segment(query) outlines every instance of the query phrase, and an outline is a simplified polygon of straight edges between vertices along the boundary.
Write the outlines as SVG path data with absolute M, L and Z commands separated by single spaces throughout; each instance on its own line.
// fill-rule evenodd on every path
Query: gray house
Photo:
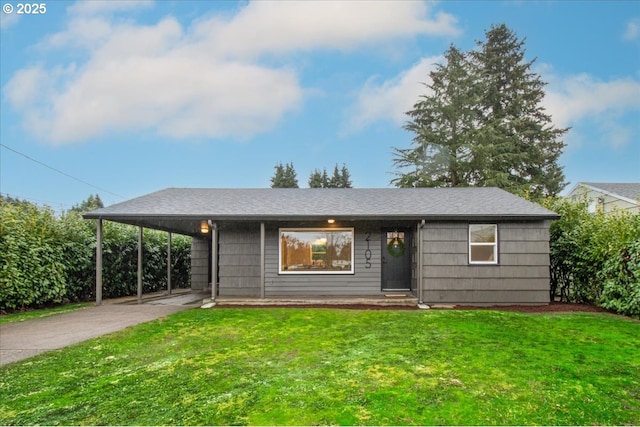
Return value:
M 335 189 L 250 189 L 170 188 L 88 213 L 85 218 L 98 220 L 98 248 L 100 252 L 102 220 L 108 220 L 192 236 L 192 289 L 210 289 L 214 300 L 234 297 L 253 298 L 330 297 L 382 297 L 400 294 L 414 296 L 419 303 L 492 305 L 501 304 L 549 304 L 549 223 L 558 216 L 552 212 L 497 188 Z M 101 294 L 101 257 L 98 253 L 98 282 Z

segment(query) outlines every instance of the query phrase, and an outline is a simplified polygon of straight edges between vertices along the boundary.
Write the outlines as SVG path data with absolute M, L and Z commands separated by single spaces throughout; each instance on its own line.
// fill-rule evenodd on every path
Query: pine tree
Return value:
M 311 174 L 309 178 L 308 185 L 309 183 L 309 188 L 326 188 L 327 186 L 328 180 L 326 172 L 326 168 L 322 173 L 319 169 L 315 169 Z
M 479 50 L 472 52 L 473 66 L 483 89 L 483 95 L 480 107 L 478 144 L 479 148 L 476 152 L 476 166 L 477 180 L 487 186 L 497 186 L 520 195 L 528 193 L 532 199 L 558 194 L 565 186 L 564 175 L 558 161 L 565 144 L 560 139 L 569 129 L 554 129 L 550 115 L 546 114 L 542 105 L 545 83 L 531 69 L 536 60 L 525 62 L 524 39 L 520 40 L 506 25 L 501 24 L 486 31 L 486 42 L 477 42 Z
M 394 163 L 399 170 L 392 182 L 399 187 L 420 186 L 442 187 L 447 186 L 496 186 L 521 195 L 526 194 L 533 199 L 558 194 L 565 185 L 563 172 L 557 161 L 565 144 L 560 139 L 569 129 L 556 129 L 542 106 L 545 84 L 537 74 L 530 72 L 534 61 L 524 62 L 524 40 L 518 40 L 514 33 L 504 25 L 494 26 L 486 33 L 486 42 L 478 42 L 479 50 L 463 54 L 453 46 L 445 53 L 446 64 L 437 66 L 436 70 L 430 73 L 431 83 L 425 85 L 431 92 L 420 96 L 420 100 L 408 114 L 411 120 L 404 128 L 415 133 L 411 148 L 394 148 Z
M 352 180 L 351 182 L 350 174 L 345 164 L 342 165 L 341 174 L 341 188 L 352 188 Z
M 337 164 L 334 167 L 333 173 L 330 179 L 329 178 L 328 188 L 341 188 L 341 176 L 340 171 Z
M 476 114 L 475 108 L 478 102 L 478 89 L 473 77 L 469 72 L 469 65 L 466 55 L 452 45 L 444 55 L 446 61 L 444 65 L 436 64 L 436 69 L 430 73 L 431 84 L 423 84 L 431 92 L 427 95 L 421 95 L 419 100 L 407 114 L 412 119 L 404 128 L 414 133 L 412 148 L 402 149 L 394 148 L 395 155 L 394 164 L 401 170 L 391 182 L 400 187 L 450 187 L 471 185 L 470 178 L 472 159 L 472 148 L 475 140 Z
M 274 174 L 271 179 L 271 188 L 298 188 L 297 176 L 294 168 L 293 163 L 288 163 L 284 166 L 281 162 L 274 166 L 275 170 Z
M 350 178 L 350 174 L 345 164 L 343 164 L 341 170 L 336 163 L 334 168 L 333 175 L 329 178 L 325 167 L 321 173 L 319 169 L 315 169 L 310 175 L 308 183 L 310 188 L 352 188 L 352 183 Z

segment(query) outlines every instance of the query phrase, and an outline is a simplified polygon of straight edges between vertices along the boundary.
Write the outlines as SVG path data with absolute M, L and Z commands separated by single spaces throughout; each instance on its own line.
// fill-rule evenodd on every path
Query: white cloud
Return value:
M 428 94 L 429 90 L 423 83 L 429 83 L 429 73 L 435 69 L 435 64 L 440 63 L 445 59 L 441 56 L 424 58 L 409 69 L 388 80 L 378 83 L 375 78 L 369 79 L 359 93 L 357 101 L 350 115 L 348 126 L 349 130 L 357 130 L 379 120 L 389 120 L 399 125 L 405 123 L 407 119 L 405 113 L 410 110 L 417 101 L 420 95 Z
M 429 17 L 431 10 L 426 3 L 415 1 L 305 1 L 283 2 L 256 1 L 249 4 L 228 22 L 223 22 L 217 17 L 200 22 L 194 31 L 208 40 L 208 47 L 214 52 L 235 56 L 253 56 L 268 53 L 279 53 L 320 48 L 347 49 L 392 38 L 413 36 L 419 34 L 455 36 L 461 32 L 456 26 L 456 19 L 451 15 L 443 13 L 436 14 L 435 18 Z
M 1 12 L 0 13 L 0 30 L 6 30 L 15 25 L 19 20 L 20 15 L 18 15 L 14 10 L 14 13 L 6 13 L 3 11 Z M 5 3 L 3 3 L 4 7 Z
M 623 39 L 631 41 L 638 40 L 640 33 L 640 18 L 634 18 L 628 21 L 623 35 Z
M 11 105 L 24 117 L 24 126 L 52 143 L 67 144 L 101 136 L 108 132 L 148 130 L 175 138 L 200 137 L 246 137 L 272 128 L 286 113 L 298 109 L 309 90 L 303 89 L 294 70 L 286 66 L 265 65 L 257 62 L 257 57 L 317 49 L 350 49 L 375 43 L 419 35 L 458 34 L 454 17 L 441 13 L 432 18 L 430 7 L 421 2 L 251 2 L 230 18 L 214 17 L 191 22 L 185 27 L 170 15 L 153 25 L 136 24 L 129 15 L 126 20 L 116 19 L 116 14 L 148 7 L 150 2 L 92 1 L 76 3 L 68 8 L 69 19 L 65 29 L 42 40 L 39 45 L 65 53 L 58 58 L 73 57 L 77 62 L 68 64 L 57 58 L 58 64 L 33 66 L 17 70 L 3 90 Z
M 548 84 L 543 105 L 552 118 L 554 125 L 559 128 L 570 127 L 578 128 L 584 125 L 594 125 L 598 128 L 602 141 L 615 147 L 629 143 L 634 136 L 634 132 L 627 121 L 620 119 L 627 114 L 637 114 L 640 110 L 640 81 L 630 78 L 607 81 L 598 80 L 587 74 L 583 74 L 561 77 L 554 75 L 552 67 L 546 64 L 539 64 L 536 70 Z M 357 100 L 349 115 L 348 130 L 358 130 L 380 120 L 389 120 L 400 126 L 408 119 L 404 113 L 410 110 L 420 95 L 428 95 L 428 89 L 422 83 L 428 83 L 429 72 L 433 70 L 435 63 L 442 63 L 443 57 L 428 57 L 394 77 L 379 83 L 374 77 L 368 80 L 358 94 Z
M 606 81 L 601 81 L 587 74 L 574 75 L 565 77 L 560 77 L 550 74 L 545 77 L 549 83 L 544 104 L 548 112 L 552 117 L 555 125 L 559 127 L 578 127 L 585 124 L 594 125 L 600 130 L 601 137 L 605 143 L 617 146 L 623 145 L 629 142 L 633 134 L 632 129 L 624 125 L 620 118 L 627 113 L 640 111 L 640 81 L 629 78 Z

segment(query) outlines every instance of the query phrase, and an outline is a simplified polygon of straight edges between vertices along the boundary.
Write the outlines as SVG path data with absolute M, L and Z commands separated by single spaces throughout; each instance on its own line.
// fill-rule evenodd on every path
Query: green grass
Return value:
M 0 368 L 0 424 L 133 425 L 207 425 L 234 424 L 305 425 L 320 424 L 365 425 L 611 425 L 640 424 L 640 322 L 618 316 L 582 313 L 541 315 L 494 311 L 365 311 L 330 309 L 195 309 Z
M 31 310 L 7 314 L 0 314 L 0 324 L 14 322 L 21 322 L 30 319 L 50 316 L 56 314 L 58 314 L 85 308 L 92 306 L 95 303 L 91 303 L 75 303 L 67 304 L 56 307 L 44 309 Z

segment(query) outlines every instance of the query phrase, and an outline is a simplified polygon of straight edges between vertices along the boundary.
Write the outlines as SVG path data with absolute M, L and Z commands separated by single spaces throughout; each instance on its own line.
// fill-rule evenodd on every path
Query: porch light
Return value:
M 209 232 L 209 226 L 207 222 L 208 221 L 202 220 L 200 226 L 200 232 L 203 234 L 208 234 Z
M 334 224 L 335 223 L 335 219 L 329 219 L 326 221 L 330 224 Z

